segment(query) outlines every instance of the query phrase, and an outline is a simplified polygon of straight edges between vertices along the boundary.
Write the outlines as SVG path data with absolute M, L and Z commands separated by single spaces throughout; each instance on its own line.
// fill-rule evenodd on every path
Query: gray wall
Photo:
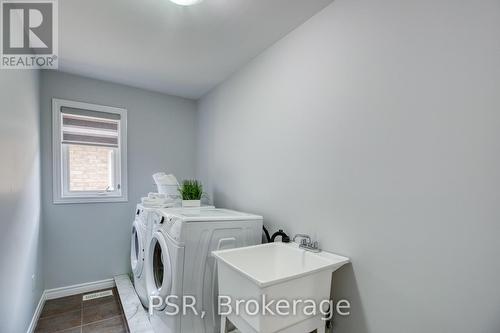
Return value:
M 1 266 L 0 275 L 0 332 L 26 332 L 43 290 L 42 257 L 42 242 L 40 204 L 39 89 L 39 77 L 37 72 L 25 70 L 2 70 L 0 74 L 0 150 L 2 157 L 0 164 L 0 259 Z
M 317 236 L 324 249 L 349 256 L 354 264 L 336 273 L 336 297 L 352 300 L 352 316 L 337 320 L 337 333 L 466 332 L 491 333 L 500 332 L 500 223 L 500 156 L 500 3 L 496 0 L 468 1 L 338 0 L 258 57 L 238 73 L 200 101 L 199 173 L 218 205 L 264 214 L 267 224 L 282 225 L 290 234 L 304 232 Z
M 45 267 L 46 289 L 111 278 L 116 274 L 129 272 L 130 230 L 134 214 L 134 207 L 141 197 L 154 189 L 151 175 L 158 171 L 166 171 L 174 173 L 178 178 L 193 177 L 195 173 L 196 118 L 196 104 L 192 101 L 124 86 L 51 71 L 44 71 L 41 80 L 41 103 L 43 216 L 45 240 L 44 244 L 45 252 L 44 259 Z M 128 171 L 129 203 L 79 204 L 55 205 L 52 202 L 52 160 L 51 101 L 52 97 L 127 108 L 128 112 Z

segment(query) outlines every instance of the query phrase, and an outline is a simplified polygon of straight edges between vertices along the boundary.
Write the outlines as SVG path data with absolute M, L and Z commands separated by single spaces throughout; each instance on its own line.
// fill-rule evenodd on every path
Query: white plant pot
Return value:
M 185 207 L 201 207 L 201 200 L 182 200 L 182 206 Z

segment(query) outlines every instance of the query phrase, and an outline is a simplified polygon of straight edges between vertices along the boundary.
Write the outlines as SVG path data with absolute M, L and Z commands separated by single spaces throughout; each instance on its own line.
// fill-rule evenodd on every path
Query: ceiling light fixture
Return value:
M 179 5 L 184 6 L 189 6 L 194 5 L 199 3 L 204 0 L 169 0 L 172 2 Z

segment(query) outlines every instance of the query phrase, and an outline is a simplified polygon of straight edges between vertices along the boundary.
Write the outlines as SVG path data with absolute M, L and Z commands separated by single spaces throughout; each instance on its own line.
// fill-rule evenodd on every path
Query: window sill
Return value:
M 58 198 L 53 200 L 53 203 L 57 205 L 68 204 L 81 204 L 104 203 L 119 203 L 128 202 L 128 198 L 126 196 L 123 196 L 119 197 L 91 197 L 85 198 L 81 197 L 77 198 L 78 197 L 72 198 Z

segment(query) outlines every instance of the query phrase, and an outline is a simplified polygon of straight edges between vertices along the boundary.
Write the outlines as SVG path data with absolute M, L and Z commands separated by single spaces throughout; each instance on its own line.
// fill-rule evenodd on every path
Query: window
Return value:
M 54 203 L 127 202 L 127 190 L 126 145 L 127 113 L 125 109 L 57 99 L 53 99 L 53 144 L 54 162 L 53 166 L 54 178 Z

